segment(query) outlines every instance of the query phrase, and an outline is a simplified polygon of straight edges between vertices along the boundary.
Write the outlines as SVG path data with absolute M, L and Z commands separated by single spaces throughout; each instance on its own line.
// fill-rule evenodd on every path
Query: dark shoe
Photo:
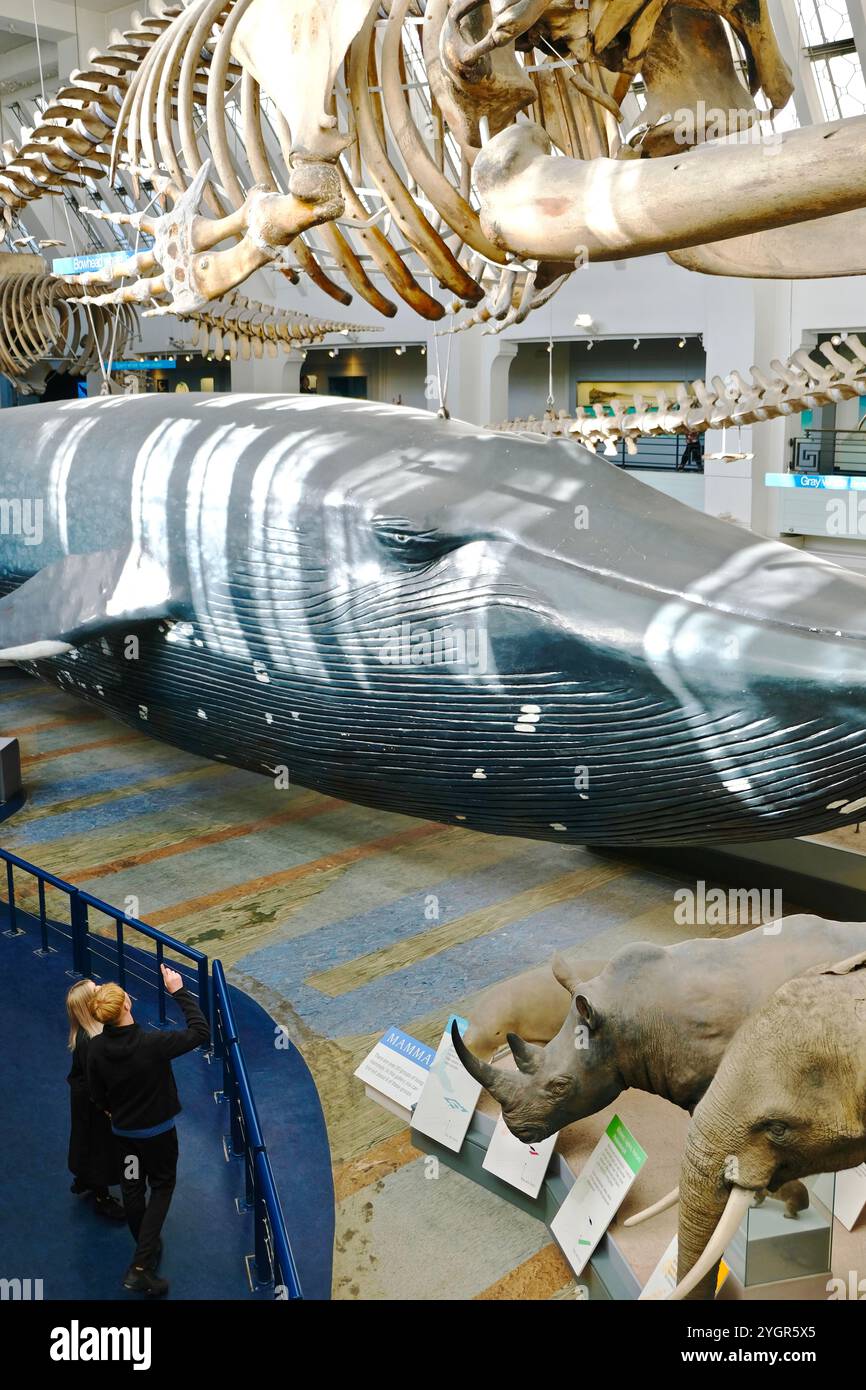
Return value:
M 134 1267 L 130 1267 L 123 1279 L 123 1287 L 130 1291 L 144 1294 L 154 1297 L 164 1296 L 169 1291 L 169 1282 L 150 1271 Z
M 96 1197 L 95 1206 L 98 1213 L 111 1220 L 121 1222 L 125 1222 L 126 1218 L 123 1205 L 118 1201 L 112 1196 Z

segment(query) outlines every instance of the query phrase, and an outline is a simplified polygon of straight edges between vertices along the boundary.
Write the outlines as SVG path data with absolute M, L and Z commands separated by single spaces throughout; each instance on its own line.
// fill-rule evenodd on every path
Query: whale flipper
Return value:
M 136 548 L 67 556 L 43 568 L 0 601 L 0 659 L 8 661 L 37 660 L 63 654 L 75 646 L 116 628 L 177 616 L 179 607 L 177 594 L 173 596 L 168 572 L 151 556 Z

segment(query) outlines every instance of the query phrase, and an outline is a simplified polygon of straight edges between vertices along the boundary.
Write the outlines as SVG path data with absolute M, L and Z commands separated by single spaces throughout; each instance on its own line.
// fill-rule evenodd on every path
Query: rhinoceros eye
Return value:
M 548 1092 L 557 1097 L 567 1094 L 571 1090 L 573 1082 L 571 1077 L 564 1075 L 552 1077 L 547 1084 Z

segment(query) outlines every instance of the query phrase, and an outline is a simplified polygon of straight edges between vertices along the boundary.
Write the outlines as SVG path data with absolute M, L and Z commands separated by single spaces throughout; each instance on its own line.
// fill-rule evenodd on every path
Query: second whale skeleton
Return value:
M 131 305 L 120 305 L 115 313 L 86 301 L 84 288 L 49 274 L 39 256 L 0 255 L 0 370 L 23 395 L 42 395 L 54 363 L 81 377 L 101 370 L 106 381 L 116 362 L 124 358 L 138 329 L 137 315 Z M 191 350 L 212 355 L 216 360 L 273 357 L 322 342 L 328 334 L 380 331 L 376 328 L 339 320 L 321 320 L 294 310 L 278 308 L 232 293 L 227 298 L 181 318 L 192 325 Z
M 220 298 L 264 264 L 303 274 L 342 303 L 356 292 L 384 316 L 397 312 L 391 291 L 430 321 L 465 308 L 493 332 L 520 320 L 552 294 L 579 263 L 665 251 L 688 267 L 713 273 L 793 278 L 862 272 L 866 165 L 862 159 L 866 116 L 761 138 L 757 93 L 775 110 L 785 105 L 793 88 L 763 1 L 714 0 L 702 8 L 636 0 L 592 0 L 582 9 L 564 1 L 394 0 L 381 6 L 368 0 L 195 0 L 183 9 L 161 7 L 73 77 L 20 151 L 12 151 L 0 180 L 8 208 L 83 172 L 99 177 L 123 167 L 157 185 L 169 205 L 163 215 L 114 214 L 152 236 L 154 245 L 103 274 L 103 285 L 133 276 L 133 281 L 98 297 L 109 302 L 147 302 L 178 313 Z M 639 74 L 647 95 L 641 123 L 629 131 L 621 107 Z M 702 109 L 720 113 L 710 139 L 681 119 Z M 729 38 L 732 31 L 744 57 L 746 82 L 740 81 Z
M 617 443 L 624 440 L 628 453 L 636 454 L 638 438 L 738 428 L 816 409 L 866 395 L 866 345 L 857 335 L 848 333 L 838 344 L 828 339 L 812 350 L 800 349 L 784 362 L 774 359 L 768 371 L 753 365 L 749 381 L 736 369 L 725 378 L 699 379 L 674 386 L 675 401 L 666 392 L 658 392 L 650 405 L 640 393 L 634 394 L 632 406 L 614 400 L 607 406 L 583 407 L 576 417 L 549 409 L 539 418 L 531 416 L 499 423 L 493 427 L 507 433 L 524 433 L 574 439 L 594 448 L 601 444 L 612 454 Z

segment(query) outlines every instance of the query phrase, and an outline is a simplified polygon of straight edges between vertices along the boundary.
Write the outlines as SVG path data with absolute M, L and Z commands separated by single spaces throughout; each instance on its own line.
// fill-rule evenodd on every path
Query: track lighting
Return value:
M 594 339 L 589 339 L 587 343 L 587 351 L 591 351 L 594 346 Z
M 686 346 L 686 338 L 681 336 L 678 342 L 678 346 L 681 350 Z
M 633 350 L 638 350 L 640 346 L 641 341 L 639 338 L 635 338 L 633 345 Z

